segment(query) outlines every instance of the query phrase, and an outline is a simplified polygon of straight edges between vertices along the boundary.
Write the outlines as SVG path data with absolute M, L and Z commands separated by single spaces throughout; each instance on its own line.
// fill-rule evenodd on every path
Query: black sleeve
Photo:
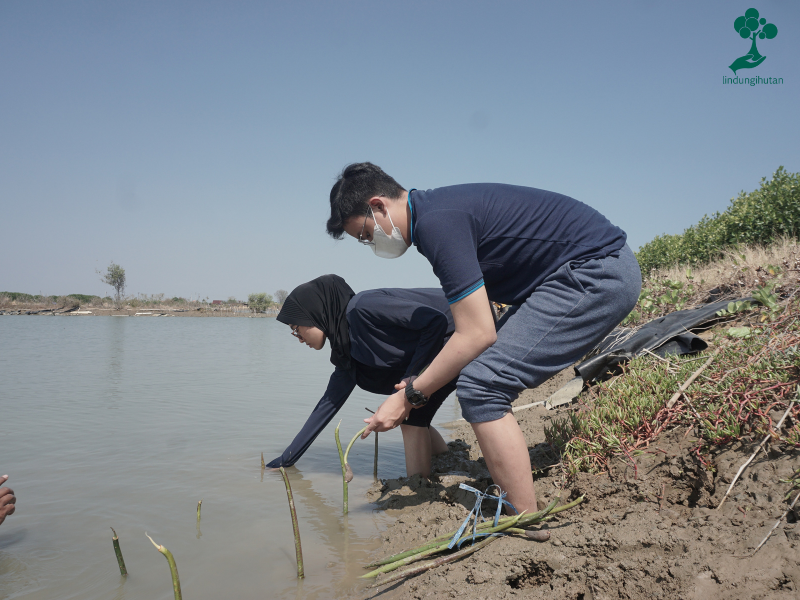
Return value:
M 302 456 L 321 432 L 333 418 L 343 405 L 356 386 L 355 373 L 351 370 L 336 368 L 330 379 L 325 393 L 314 409 L 301 430 L 281 456 L 269 462 L 266 466 L 272 468 L 291 466 Z
M 448 319 L 439 309 L 405 298 L 401 298 L 388 295 L 375 295 L 362 297 L 357 306 L 359 316 L 369 320 L 375 329 L 385 332 L 397 329 L 419 332 L 419 339 L 403 376 L 418 375 L 420 370 L 431 362 L 443 347 L 448 328 Z

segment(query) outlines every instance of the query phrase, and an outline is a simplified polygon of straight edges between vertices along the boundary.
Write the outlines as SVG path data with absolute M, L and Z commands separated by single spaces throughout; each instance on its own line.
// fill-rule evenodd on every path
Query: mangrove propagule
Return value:
M 179 577 L 176 564 L 172 553 L 165 547 L 156 543 L 146 532 L 146 535 L 150 540 L 159 552 L 163 554 L 168 562 L 170 569 L 173 583 L 174 599 L 177 600 L 182 600 L 182 596 Z
M 113 533 L 112 542 L 115 553 L 118 563 L 121 575 L 125 576 L 127 575 L 127 571 L 121 550 L 120 548 L 119 539 L 113 527 L 111 527 Z
M 283 466 L 279 468 L 285 484 L 290 511 L 295 543 L 297 566 L 297 575 L 298 579 L 304 578 L 304 567 L 303 562 L 301 541 L 298 522 L 290 484 L 288 477 Z
M 343 453 L 339 435 L 339 430 L 341 423 L 341 419 L 335 430 L 335 439 L 342 469 L 343 485 L 343 514 L 348 514 L 348 484 L 353 478 L 353 472 L 347 460 L 350 450 L 355 442 L 366 429 L 366 426 L 359 431 L 352 439 Z
M 536 513 L 519 515 L 501 518 L 498 522 L 498 527 L 508 523 L 510 533 L 523 533 L 535 540 L 541 536 L 532 537 L 530 533 L 539 533 L 524 530 L 522 527 L 534 525 L 552 519 L 555 514 L 573 508 L 583 501 L 584 495 L 564 505 L 555 507 L 561 498 L 557 497 L 544 509 Z M 456 529 L 448 533 L 438 536 L 425 544 L 416 548 L 390 556 L 369 564 L 364 568 L 374 568 L 390 564 L 409 557 L 414 556 L 447 543 L 456 533 Z M 484 533 L 493 528 L 493 523 L 490 519 L 477 525 L 477 533 Z M 514 528 L 510 521 L 518 527 Z

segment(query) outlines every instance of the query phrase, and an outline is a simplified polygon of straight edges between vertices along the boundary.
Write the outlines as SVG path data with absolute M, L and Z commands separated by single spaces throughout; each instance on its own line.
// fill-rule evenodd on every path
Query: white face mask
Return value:
M 372 215 L 375 225 L 373 235 L 373 240 L 371 244 L 374 252 L 378 257 L 391 259 L 399 257 L 405 253 L 408 248 L 399 229 L 394 225 L 388 210 L 387 211 L 392 228 L 391 236 L 387 234 L 379 224 L 375 220 L 374 211 Z

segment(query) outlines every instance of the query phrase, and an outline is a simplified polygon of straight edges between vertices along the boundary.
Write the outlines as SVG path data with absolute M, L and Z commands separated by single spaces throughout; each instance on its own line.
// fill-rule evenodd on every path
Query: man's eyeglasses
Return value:
M 365 216 L 364 222 L 362 226 L 362 229 L 357 239 L 358 242 L 365 245 L 374 245 L 374 242 L 369 240 L 363 239 L 365 229 L 366 221 L 369 216 L 368 212 Z M 370 211 L 372 210 L 370 206 Z M 374 213 L 373 218 L 374 220 Z

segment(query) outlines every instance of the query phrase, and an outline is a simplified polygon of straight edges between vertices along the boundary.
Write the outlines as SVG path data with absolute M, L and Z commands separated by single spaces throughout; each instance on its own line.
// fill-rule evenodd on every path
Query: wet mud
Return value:
M 556 464 L 557 458 L 544 442 L 544 423 L 575 408 L 570 406 L 550 411 L 538 406 L 515 414 L 529 443 L 540 508 L 560 494 L 563 502 L 585 494 L 586 502 L 540 526 L 550 532 L 550 541 L 540 542 L 509 535 L 471 556 L 392 585 L 361 591 L 358 598 L 537 598 L 577 600 L 675 598 L 721 599 L 792 598 L 800 597 L 800 502 L 754 556 L 753 551 L 789 505 L 783 499 L 790 487 L 785 482 L 800 465 L 800 454 L 771 447 L 750 465 L 720 510 L 715 510 L 737 470 L 753 451 L 757 442 L 737 443 L 714 454 L 712 468 L 708 469 L 689 453 L 695 441 L 691 431 L 675 430 L 664 434 L 641 455 L 612 461 L 610 472 L 597 475 L 582 474 L 568 483 Z M 474 495 L 458 488 L 462 481 L 482 490 L 492 483 L 470 426 L 463 422 L 454 431 L 449 453 L 436 457 L 430 481 L 418 476 L 382 481 L 371 487 L 367 498 L 397 520 L 383 533 L 382 548 L 375 558 L 406 550 L 458 527 L 474 504 Z M 569 370 L 539 389 L 525 392 L 514 404 L 521 405 L 545 399 L 573 375 Z M 493 513 L 494 503 L 483 512 Z

